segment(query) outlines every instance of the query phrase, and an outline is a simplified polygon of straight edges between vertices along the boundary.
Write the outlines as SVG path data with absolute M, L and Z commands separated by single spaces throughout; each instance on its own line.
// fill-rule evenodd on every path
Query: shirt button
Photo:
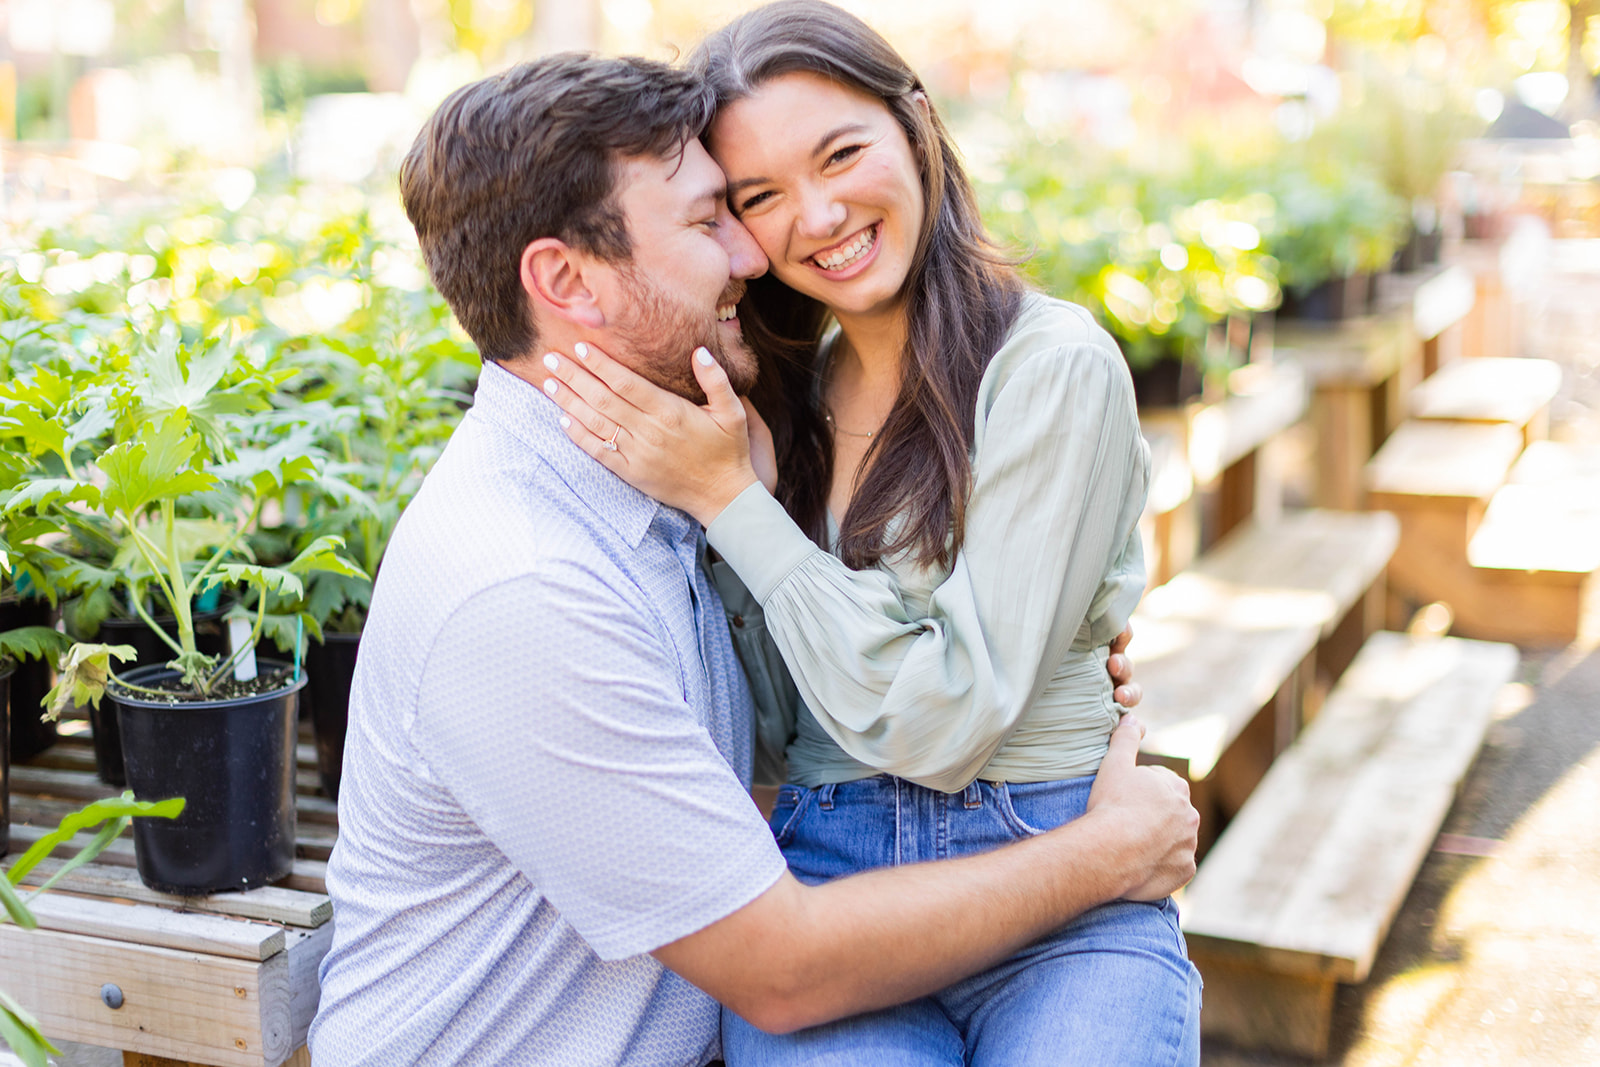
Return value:
M 743 628 L 744 624 L 744 620 L 742 615 L 736 615 L 733 616 L 732 621 L 733 626 L 737 628 Z

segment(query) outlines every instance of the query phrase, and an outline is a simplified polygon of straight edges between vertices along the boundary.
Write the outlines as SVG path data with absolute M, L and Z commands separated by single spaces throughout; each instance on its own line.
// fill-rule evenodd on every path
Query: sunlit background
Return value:
M 1034 256 L 1031 269 L 1048 288 L 1093 306 L 1138 364 L 1167 356 L 1216 362 L 1219 324 L 1276 307 L 1285 292 L 1330 275 L 1381 268 L 1413 237 L 1492 236 L 1512 210 L 1544 217 L 1555 236 L 1587 236 L 1600 222 L 1592 178 L 1600 171 L 1594 71 L 1600 63 L 1600 4 L 1592 0 L 1158 0 L 851 0 L 845 4 L 889 36 L 919 71 L 952 121 L 996 232 Z M 200 327 L 227 286 L 256 286 L 271 320 L 295 331 L 333 324 L 364 300 L 359 279 L 288 277 L 307 265 L 282 237 L 307 239 L 326 219 L 371 211 L 362 225 L 395 247 L 382 269 L 389 284 L 422 285 L 392 190 L 393 165 L 430 109 L 455 86 L 519 60 L 570 47 L 673 59 L 748 3 L 708 0 L 0 0 L 0 181 L 7 248 L 27 279 L 63 296 L 122 279 L 133 303 L 178 304 L 179 318 Z M 170 221 L 126 240 L 112 238 L 154 214 Z M 95 236 L 98 254 L 86 259 L 63 234 Z

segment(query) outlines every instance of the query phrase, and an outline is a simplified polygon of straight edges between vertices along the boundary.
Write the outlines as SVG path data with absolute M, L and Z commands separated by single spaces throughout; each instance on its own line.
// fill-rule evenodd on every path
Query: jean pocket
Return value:
M 1048 831 L 1032 825 L 1019 815 L 1007 782 L 995 783 L 996 806 L 1004 823 L 1013 834 L 1020 838 L 1039 836 Z
M 784 784 L 779 790 L 769 820 L 769 826 L 779 847 L 786 847 L 793 839 L 804 812 L 811 804 L 814 790 L 792 784 Z

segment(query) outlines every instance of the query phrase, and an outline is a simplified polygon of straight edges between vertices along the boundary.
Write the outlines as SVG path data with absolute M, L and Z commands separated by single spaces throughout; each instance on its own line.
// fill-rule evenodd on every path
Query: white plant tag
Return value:
M 257 667 L 254 646 L 252 645 L 236 659 L 232 676 L 238 681 L 249 681 L 257 678 Z M 252 628 L 249 618 L 233 617 L 228 620 L 230 644 L 231 650 L 236 651 L 249 642 Z

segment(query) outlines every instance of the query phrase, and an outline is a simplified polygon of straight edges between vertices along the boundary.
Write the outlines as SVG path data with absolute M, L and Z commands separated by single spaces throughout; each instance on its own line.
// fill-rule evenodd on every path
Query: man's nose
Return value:
M 729 272 L 731 277 L 745 280 L 763 275 L 768 268 L 768 260 L 749 230 L 729 212 L 725 212 L 716 231 L 729 257 Z

